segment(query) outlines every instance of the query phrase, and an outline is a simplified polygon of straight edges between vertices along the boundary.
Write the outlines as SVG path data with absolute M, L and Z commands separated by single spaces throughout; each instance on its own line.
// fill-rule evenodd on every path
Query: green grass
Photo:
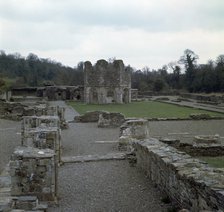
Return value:
M 221 156 L 217 157 L 200 157 L 199 159 L 206 162 L 211 166 L 217 168 L 224 168 L 224 156 Z
M 2 92 L 3 91 L 8 90 L 11 86 L 12 85 L 15 83 L 16 79 L 6 78 L 8 77 L 2 77 L 3 81 L 4 79 L 5 85 L 1 87 Z
M 223 116 L 223 114 L 196 109 L 180 106 L 158 102 L 150 101 L 134 102 L 127 104 L 107 104 L 103 105 L 93 104 L 88 104 L 77 102 L 69 101 L 68 104 L 72 106 L 78 113 L 83 114 L 88 111 L 101 110 L 107 111 L 110 112 L 119 112 L 125 115 L 125 117 L 152 118 L 169 118 L 173 117 L 180 118 L 185 118 L 189 117 L 190 114 L 195 113 L 206 113 L 211 115 L 212 116 Z

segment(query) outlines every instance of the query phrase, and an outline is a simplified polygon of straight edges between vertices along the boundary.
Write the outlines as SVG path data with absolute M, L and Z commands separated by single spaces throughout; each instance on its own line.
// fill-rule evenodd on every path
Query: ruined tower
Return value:
M 86 103 L 102 104 L 115 103 L 129 103 L 131 100 L 131 77 L 130 70 L 124 66 L 123 60 L 115 60 L 114 62 L 110 63 L 104 60 L 98 60 L 94 66 L 88 61 L 84 63 L 84 99 Z

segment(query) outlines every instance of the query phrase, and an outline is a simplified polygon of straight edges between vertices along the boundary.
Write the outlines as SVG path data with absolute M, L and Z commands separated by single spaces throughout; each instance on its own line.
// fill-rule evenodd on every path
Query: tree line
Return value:
M 146 67 L 141 70 L 133 71 L 132 74 L 132 83 L 133 87 L 137 88 L 141 91 L 149 90 L 153 91 L 170 90 L 184 90 L 190 92 L 204 92 L 208 93 L 215 92 L 224 92 L 224 54 L 220 55 L 214 60 L 210 60 L 205 64 L 197 64 L 199 56 L 192 51 L 193 50 L 186 49 L 183 54 L 178 61 L 170 63 L 157 70 L 150 70 L 150 68 Z
M 132 87 L 140 90 L 141 91 L 158 91 L 185 90 L 191 92 L 224 92 L 224 55 L 220 55 L 214 60 L 210 60 L 205 64 L 198 64 L 199 56 L 192 51 L 193 50 L 186 49 L 183 54 L 176 62 L 171 62 L 157 70 L 152 70 L 148 67 L 145 67 L 141 70 L 137 70 L 128 65 L 131 72 Z M 44 58 L 40 58 L 31 52 L 27 57 L 22 57 L 19 53 L 7 54 L 3 51 L 0 51 L 0 87 L 3 87 L 7 83 L 7 79 L 14 79 L 12 85 L 15 86 L 33 86 L 56 85 L 83 85 L 83 62 L 79 62 L 76 67 L 71 67 L 65 66 L 58 62 Z M 113 62 L 113 59 L 108 59 L 109 62 Z
M 74 68 L 69 67 L 65 66 L 58 62 L 54 61 L 50 59 L 40 58 L 36 55 L 31 52 L 26 58 L 21 56 L 19 53 L 9 54 L 7 55 L 4 51 L 0 51 L 0 77 L 4 82 L 4 78 L 15 79 L 13 86 L 35 86 L 54 85 L 52 84 L 61 85 L 78 85 L 83 84 L 83 63 L 81 62 Z

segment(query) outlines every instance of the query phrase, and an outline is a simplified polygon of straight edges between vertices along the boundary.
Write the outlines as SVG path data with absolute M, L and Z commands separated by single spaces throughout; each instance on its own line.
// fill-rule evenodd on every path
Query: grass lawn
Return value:
M 224 168 L 224 156 L 221 156 L 217 157 L 200 157 L 199 159 L 206 162 L 211 166 L 217 168 Z
M 189 117 L 190 114 L 195 113 L 205 113 L 209 114 L 213 116 L 223 116 L 223 114 L 196 109 L 180 106 L 158 102 L 150 101 L 134 102 L 127 104 L 107 104 L 103 105 L 93 104 L 89 104 L 77 102 L 69 101 L 68 104 L 72 106 L 78 113 L 83 114 L 88 111 L 101 110 L 112 112 L 119 112 L 125 115 L 125 117 L 156 118 L 169 118 L 174 117 L 181 118 L 185 118 Z
M 9 89 L 10 87 L 16 80 L 15 78 L 13 79 L 5 77 L 1 78 L 4 80 L 5 84 L 5 85 L 0 88 L 3 90 L 3 91 Z

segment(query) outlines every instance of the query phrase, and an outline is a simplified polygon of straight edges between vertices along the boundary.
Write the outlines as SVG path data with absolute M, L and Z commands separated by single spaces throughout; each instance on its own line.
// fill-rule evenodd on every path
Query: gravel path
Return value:
M 59 168 L 59 207 L 51 208 L 48 210 L 52 212 L 110 212 L 119 211 L 123 212 L 146 211 L 158 212 L 167 211 L 169 205 L 164 205 L 161 201 L 161 194 L 150 182 L 144 175 L 142 172 L 135 167 L 130 167 L 127 161 L 100 161 L 96 162 L 66 164 Z M 114 141 L 118 139 L 119 132 L 118 128 L 112 129 L 98 128 L 95 123 L 69 123 L 69 129 L 62 131 L 63 156 L 71 156 L 95 154 L 102 155 L 106 155 L 107 153 L 118 152 L 116 143 L 96 143 L 96 141 Z M 51 102 L 52 105 L 66 106 L 66 114 L 67 120 L 72 120 L 77 113 L 69 108 L 62 102 Z
M 110 143 L 102 144 L 96 143 L 96 141 L 113 141 L 118 139 L 119 131 L 119 129 L 117 128 L 108 129 L 98 128 L 96 123 L 69 123 L 69 129 L 65 130 L 62 131 L 62 144 L 63 148 L 62 153 L 63 156 L 75 156 L 79 155 L 100 154 L 98 155 L 106 154 L 112 152 L 117 152 L 117 144 Z
M 0 119 L 0 172 L 1 172 L 9 161 L 11 154 L 12 154 L 15 147 L 21 144 L 21 138 L 20 134 L 21 128 L 21 123 L 19 122 L 6 120 Z
M 49 212 L 119 212 L 165 212 L 171 206 L 161 203 L 161 195 L 145 176 L 134 167 L 130 167 L 127 161 L 111 161 L 109 162 L 93 162 L 89 163 L 65 165 L 59 169 L 59 196 L 61 199 L 59 203 L 59 207 L 54 208 L 50 208 Z
M 93 155 L 97 154 L 102 155 L 113 152 L 117 152 L 117 144 L 110 144 L 112 143 L 102 144 L 96 143 L 96 141 L 114 141 L 118 139 L 119 133 L 119 128 L 108 128 L 110 129 L 102 128 L 98 128 L 96 123 L 72 123 L 73 122 L 69 123 L 69 129 L 62 130 L 62 144 L 63 148 L 62 153 L 63 156 L 68 156 L 89 155 Z M 62 106 L 66 108 L 65 113 L 65 117 L 67 121 L 75 120 L 74 119 L 75 116 L 80 115 L 70 106 L 66 105 L 64 101 L 51 101 L 49 105 L 55 105 Z

